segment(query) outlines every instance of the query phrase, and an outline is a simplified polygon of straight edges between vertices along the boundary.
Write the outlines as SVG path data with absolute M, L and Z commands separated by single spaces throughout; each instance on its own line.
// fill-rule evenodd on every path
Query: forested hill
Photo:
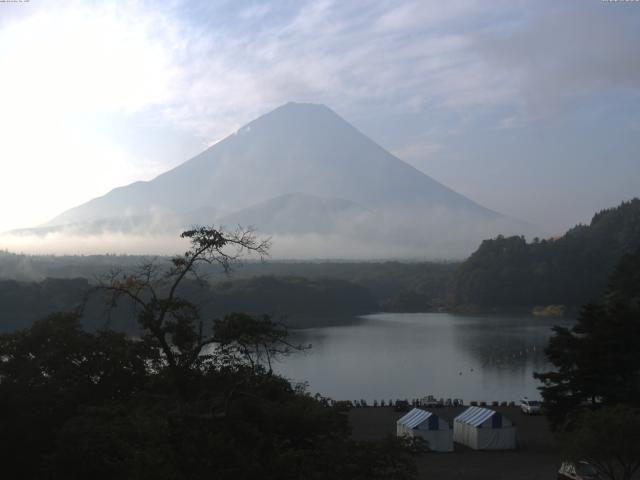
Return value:
M 502 237 L 483 241 L 479 248 L 459 267 L 452 280 L 448 292 L 448 302 L 452 307 L 473 306 L 481 308 L 517 308 L 559 304 L 574 307 L 590 301 L 600 300 L 606 289 L 608 277 L 623 254 L 635 251 L 640 247 L 640 200 L 636 198 L 616 207 L 596 213 L 589 225 L 578 225 L 559 238 L 542 240 L 536 239 L 528 244 L 523 237 Z
M 197 305 L 204 318 L 220 318 L 232 312 L 243 312 L 258 316 L 270 315 L 274 321 L 282 322 L 294 328 L 340 323 L 345 318 L 377 311 L 379 307 L 369 289 L 348 281 L 327 278 L 309 279 L 297 277 L 277 277 L 262 276 L 247 279 L 214 283 L 203 289 L 196 281 L 185 281 L 179 293 Z M 89 281 L 85 279 L 55 279 L 49 278 L 39 282 L 20 282 L 13 280 L 0 280 L 0 333 L 29 327 L 35 321 L 55 312 L 67 312 L 76 311 L 84 304 L 82 320 L 84 326 L 91 331 L 109 326 L 114 329 L 136 333 L 137 329 L 129 303 L 125 303 L 107 313 L 107 301 L 103 292 L 93 290 Z
M 208 280 L 211 287 L 202 303 L 206 305 L 208 315 L 221 316 L 232 311 L 239 311 L 273 315 L 275 319 L 286 318 L 288 324 L 296 327 L 309 326 L 321 321 L 336 321 L 337 316 L 349 316 L 377 311 L 412 312 L 431 311 L 444 305 L 447 286 L 458 264 L 449 262 L 372 262 L 318 261 L 312 262 L 282 261 L 251 261 L 234 265 L 230 278 L 217 266 L 202 266 L 200 274 Z M 111 271 L 133 271 L 152 259 L 158 266 L 169 262 L 169 258 L 117 255 L 65 256 L 34 256 L 0 251 L 0 331 L 8 331 L 29 326 L 33 322 L 55 311 L 67 311 L 76 309 L 84 297 L 84 293 L 96 279 L 106 278 Z M 105 318 L 104 305 L 96 305 L 92 312 L 95 317 L 89 327 L 97 327 Z M 111 315 L 111 320 L 118 324 L 117 319 L 131 314 L 128 310 Z

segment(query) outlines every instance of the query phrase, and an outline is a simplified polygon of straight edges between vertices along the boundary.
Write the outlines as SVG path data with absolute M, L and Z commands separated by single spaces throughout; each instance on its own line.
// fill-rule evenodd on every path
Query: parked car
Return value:
M 577 462 L 563 462 L 558 472 L 557 479 L 560 480 L 596 480 L 601 478 L 596 469 L 592 465 L 585 461 L 581 461 Z
M 420 401 L 420 405 L 423 407 L 431 408 L 439 406 L 438 401 L 434 396 L 430 395 L 423 397 Z
M 541 410 L 540 409 L 541 405 L 539 401 L 531 400 L 530 401 L 527 397 L 523 397 L 525 398 L 521 399 L 520 406 L 522 413 L 530 415 L 540 414 Z

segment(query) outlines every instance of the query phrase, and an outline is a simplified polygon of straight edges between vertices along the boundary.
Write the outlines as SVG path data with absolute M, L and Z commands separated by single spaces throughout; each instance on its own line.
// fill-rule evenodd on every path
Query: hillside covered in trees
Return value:
M 429 311 L 444 302 L 447 285 L 458 264 L 442 262 L 300 262 L 270 261 L 266 262 L 249 262 L 237 265 L 229 276 L 209 266 L 203 266 L 202 274 L 208 283 L 208 288 L 200 289 L 186 281 L 183 288 L 190 290 L 191 297 L 199 306 L 205 316 L 220 317 L 234 311 L 245 311 L 258 315 L 269 314 L 295 328 L 340 322 L 340 318 L 380 311 Z M 149 259 L 141 256 L 111 255 L 76 256 L 37 256 L 0 252 L 0 331 L 10 331 L 28 326 L 36 320 L 56 311 L 74 311 L 79 308 L 96 281 L 114 271 L 132 271 Z M 103 299 L 94 293 L 85 307 L 84 325 L 90 329 L 101 328 L 108 322 L 111 327 L 127 330 L 131 328 L 125 320 L 129 312 L 117 309 L 106 316 Z M 152 259 L 160 265 L 169 260 L 165 256 Z
M 202 288 L 194 281 L 185 282 L 181 289 L 184 295 L 197 305 L 202 315 L 208 318 L 219 318 L 232 312 L 247 312 L 258 316 L 266 314 L 294 328 L 336 322 L 336 318 L 376 312 L 379 308 L 369 290 L 351 282 L 333 279 L 318 279 L 310 280 L 298 277 L 279 277 L 263 276 L 235 281 L 218 282 Z M 130 311 L 125 308 L 117 308 L 107 311 L 103 293 L 96 289 L 85 279 L 46 279 L 40 282 L 18 282 L 14 280 L 0 281 L 0 331 L 11 331 L 29 326 L 35 321 L 57 311 L 82 311 L 83 327 L 93 330 L 108 327 L 135 333 L 136 325 L 129 321 Z
M 449 305 L 454 307 L 501 308 L 530 308 L 535 306 L 560 304 L 569 307 L 575 307 L 601 298 L 607 288 L 607 279 L 622 256 L 640 247 L 640 200 L 636 198 L 611 209 L 607 209 L 595 214 L 589 225 L 578 225 L 559 238 L 542 240 L 536 239 L 529 244 L 523 237 L 500 237 L 483 241 L 477 251 L 458 268 L 449 287 L 447 299 Z

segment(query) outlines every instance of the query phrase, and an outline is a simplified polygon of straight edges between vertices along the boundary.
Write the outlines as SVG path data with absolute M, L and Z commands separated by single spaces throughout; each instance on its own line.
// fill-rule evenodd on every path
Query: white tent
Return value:
M 431 412 L 415 408 L 397 421 L 397 436 L 420 437 L 427 441 L 431 451 L 448 452 L 453 451 L 453 439 L 452 430 L 449 423 Z
M 463 444 L 477 450 L 503 450 L 516 448 L 516 430 L 514 424 L 500 413 L 489 409 L 473 406 L 468 408 L 454 419 L 453 437 L 455 442 Z

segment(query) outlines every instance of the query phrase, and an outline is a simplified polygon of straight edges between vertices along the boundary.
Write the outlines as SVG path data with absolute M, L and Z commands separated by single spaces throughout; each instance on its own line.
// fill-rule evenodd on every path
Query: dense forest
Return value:
M 342 316 L 349 316 L 374 312 L 379 308 L 368 289 L 353 283 L 334 279 L 318 279 L 312 280 L 296 277 L 255 277 L 249 279 L 221 282 L 210 285 L 202 285 L 194 281 L 185 281 L 181 288 L 182 294 L 196 305 L 203 316 L 210 318 L 218 318 L 232 312 L 242 311 L 257 315 L 267 314 L 290 327 L 301 327 L 339 322 Z M 87 279 L 46 279 L 40 282 L 19 282 L 12 280 L 0 281 L 0 331 L 10 331 L 28 326 L 36 320 L 56 311 L 69 311 L 80 312 L 83 324 L 86 328 L 93 330 L 107 327 L 135 333 L 136 325 L 130 321 L 130 312 L 124 307 L 107 310 L 107 300 L 102 292 L 93 288 Z
M 530 308 L 534 306 L 560 304 L 570 307 L 575 307 L 601 298 L 606 289 L 608 277 L 621 257 L 640 248 L 640 199 L 634 199 L 619 206 L 596 213 L 589 225 L 578 225 L 561 237 L 543 240 L 535 239 L 529 243 L 522 237 L 500 237 L 482 242 L 477 251 L 459 267 L 449 287 L 448 304 L 457 307 L 500 308 Z
M 248 262 L 236 265 L 229 276 L 205 265 L 201 274 L 207 281 L 205 287 L 188 281 L 182 287 L 206 316 L 219 317 L 236 310 L 259 315 L 267 314 L 293 328 L 340 322 L 346 317 L 378 311 L 428 311 L 444 302 L 447 284 L 458 264 L 452 263 L 422 262 L 418 263 L 380 262 L 359 263 L 348 262 Z M 106 313 L 104 299 L 97 293 L 88 294 L 97 281 L 113 271 L 133 271 L 147 260 L 143 257 L 106 255 L 98 256 L 32 256 L 0 252 L 0 332 L 28 326 L 34 321 L 56 311 L 74 311 L 84 307 L 83 323 L 90 329 L 109 327 L 129 331 L 136 326 L 127 321 L 129 313 L 121 308 Z M 155 262 L 162 266 L 169 258 L 155 258 Z

